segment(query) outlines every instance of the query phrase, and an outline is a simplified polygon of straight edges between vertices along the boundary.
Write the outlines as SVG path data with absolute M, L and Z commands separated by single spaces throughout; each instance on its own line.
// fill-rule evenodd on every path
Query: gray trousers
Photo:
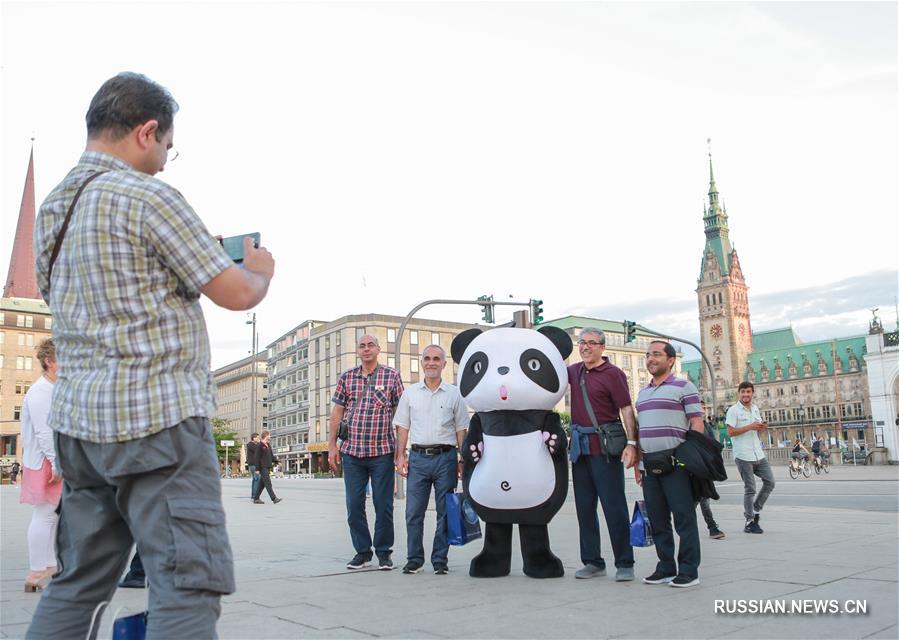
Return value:
M 747 520 L 752 519 L 755 513 L 760 512 L 775 486 L 774 474 L 766 457 L 758 461 L 746 461 L 738 459 L 735 460 L 738 470 L 744 483 L 744 515 Z M 756 495 L 756 485 L 755 476 L 761 478 L 763 484 L 761 489 Z
M 87 635 L 94 610 L 103 601 L 111 600 L 129 557 L 132 544 L 136 542 L 149 582 L 149 609 L 147 638 L 215 638 L 221 595 L 235 591 L 232 554 L 225 527 L 218 466 L 208 418 L 191 418 L 151 436 L 119 443 L 98 444 L 56 434 L 56 449 L 64 480 L 57 537 L 58 571 L 40 600 L 27 633 L 26 639 L 82 639 Z M 99 614 L 90 637 L 95 638 L 99 625 Z

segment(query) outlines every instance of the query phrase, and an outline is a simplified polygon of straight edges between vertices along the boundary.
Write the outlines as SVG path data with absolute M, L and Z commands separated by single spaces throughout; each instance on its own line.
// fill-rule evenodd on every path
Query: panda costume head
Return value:
M 478 328 L 462 332 L 453 340 L 451 349 L 452 357 L 459 364 L 458 383 L 460 392 L 469 407 L 476 412 L 532 410 L 536 409 L 551 410 L 564 396 L 568 380 L 565 360 L 574 348 L 570 336 L 563 330 L 549 326 L 536 330 L 513 328 L 499 328 L 484 332 Z

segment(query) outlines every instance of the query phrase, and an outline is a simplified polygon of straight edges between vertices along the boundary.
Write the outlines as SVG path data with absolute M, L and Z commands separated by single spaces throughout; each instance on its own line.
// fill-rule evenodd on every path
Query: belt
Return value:
M 457 449 L 454 445 L 441 444 L 433 445 L 425 445 L 411 444 L 411 450 L 426 455 L 436 455 Z

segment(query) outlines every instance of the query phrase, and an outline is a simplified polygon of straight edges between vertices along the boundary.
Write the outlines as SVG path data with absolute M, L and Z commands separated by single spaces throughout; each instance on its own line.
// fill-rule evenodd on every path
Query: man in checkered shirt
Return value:
M 378 364 L 380 346 L 376 336 L 365 335 L 358 340 L 357 353 L 362 365 L 343 372 L 340 376 L 332 399 L 333 405 L 330 418 L 329 447 L 329 465 L 335 472 L 342 461 L 350 535 L 356 554 L 346 567 L 350 569 L 362 569 L 370 564 L 372 557 L 372 545 L 378 558 L 379 569 L 388 570 L 394 568 L 391 557 L 394 538 L 393 507 L 395 434 L 393 427 L 393 416 L 404 389 L 398 370 Z M 373 539 L 368 527 L 365 508 L 366 485 L 370 482 L 372 489 L 372 498 L 376 516 Z M 338 428 L 345 418 L 348 426 L 348 437 L 338 445 Z
M 220 306 L 233 310 L 251 309 L 265 297 L 275 265 L 270 253 L 246 240 L 243 268 L 235 266 L 179 192 L 153 176 L 163 170 L 173 145 L 175 101 L 167 90 L 138 73 L 121 73 L 104 83 L 92 100 L 86 116 L 88 140 L 80 161 L 42 203 L 34 237 L 37 283 L 53 314 L 53 333 L 61 372 L 55 387 L 50 417 L 64 481 L 58 535 L 59 570 L 39 602 L 27 638 L 87 637 L 96 606 L 111 599 L 135 541 L 151 587 L 147 635 L 156 638 L 214 638 L 221 596 L 235 591 L 232 553 L 225 528 L 218 464 L 209 419 L 216 409 L 207 331 L 199 301 L 201 293 Z M 66 234 L 60 233 L 70 207 L 73 213 Z M 60 250 L 51 270 L 51 257 L 57 244 Z M 76 193 L 87 183 L 75 206 Z

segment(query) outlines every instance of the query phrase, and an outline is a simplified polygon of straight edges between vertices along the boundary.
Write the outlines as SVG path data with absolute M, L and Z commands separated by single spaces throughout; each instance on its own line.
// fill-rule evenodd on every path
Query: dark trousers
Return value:
M 146 574 L 140 556 L 139 551 L 135 550 L 135 553 L 131 561 L 130 567 L 126 577 L 127 578 L 146 579 Z
M 666 476 L 659 478 L 643 473 L 643 494 L 651 525 L 658 558 L 657 570 L 667 575 L 680 575 L 690 577 L 698 577 L 698 569 L 700 562 L 700 544 L 695 507 L 689 474 L 679 467 Z M 675 546 L 671 522 L 672 517 L 680 541 L 676 563 L 674 554 Z
M 250 465 L 248 466 L 251 478 L 251 499 L 256 495 L 256 489 L 259 484 L 260 480 L 260 476 L 257 476 L 255 472 L 257 467 L 254 465 Z
M 408 560 L 424 564 L 423 530 L 425 514 L 433 487 L 437 519 L 431 554 L 431 565 L 447 564 L 448 550 L 445 498 L 446 494 L 454 490 L 457 483 L 457 449 L 453 448 L 449 451 L 433 455 L 412 451 L 410 457 L 406 496 L 407 555 Z
M 259 470 L 260 471 L 259 480 L 257 484 L 253 498 L 257 501 L 260 497 L 264 486 L 265 490 L 266 489 L 271 500 L 274 501 L 276 497 L 272 486 L 269 469 L 264 467 L 260 467 Z
M 711 531 L 718 528 L 711 509 L 710 506 L 710 498 L 704 498 L 699 501 L 700 509 L 708 530 Z
M 353 546 L 356 552 L 371 558 L 373 544 L 375 552 L 380 557 L 391 553 L 394 540 L 393 506 L 394 467 L 392 454 L 370 457 L 357 457 L 345 454 L 340 457 L 343 466 L 348 522 Z M 366 512 L 366 487 L 370 480 L 372 489 L 372 498 L 375 510 L 374 541 L 368 527 Z
M 571 465 L 579 530 L 581 562 L 604 568 L 606 560 L 602 559 L 599 523 L 597 511 L 598 501 L 601 502 L 614 555 L 616 567 L 632 567 L 634 563 L 633 549 L 630 544 L 630 523 L 624 485 L 624 466 L 620 459 L 603 455 L 582 455 Z

